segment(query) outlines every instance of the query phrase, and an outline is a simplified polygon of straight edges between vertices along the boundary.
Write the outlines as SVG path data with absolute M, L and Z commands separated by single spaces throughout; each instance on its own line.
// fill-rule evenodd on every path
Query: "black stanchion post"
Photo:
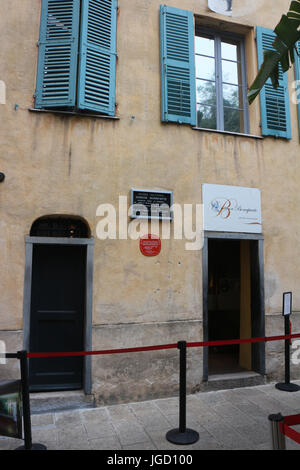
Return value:
M 27 351 L 24 350 L 17 353 L 17 357 L 20 361 L 21 378 L 22 398 L 23 415 L 24 437 L 24 445 L 17 448 L 17 450 L 46 450 L 46 446 L 39 444 L 33 444 L 32 441 L 31 423 L 30 406 L 29 386 L 28 373 L 28 368 Z
M 285 342 L 285 383 L 277 383 L 275 386 L 278 390 L 290 392 L 296 392 L 300 390 L 300 386 L 296 384 L 290 382 L 290 339 L 286 339 Z M 285 326 L 285 336 L 290 335 L 290 317 L 292 310 L 292 293 L 288 292 L 283 294 L 283 311 Z
M 285 450 L 286 446 L 285 437 L 280 428 L 280 424 L 284 422 L 284 420 L 283 416 L 279 413 L 280 414 L 275 414 L 269 415 L 269 417 L 268 418 L 271 424 L 271 428 L 272 440 L 273 450 Z
M 181 341 L 177 343 L 177 347 L 180 351 L 180 359 L 179 388 L 180 386 L 179 395 L 179 428 L 171 429 L 166 435 L 166 439 L 170 442 L 174 444 L 181 445 L 193 444 L 199 440 L 199 433 L 191 429 L 186 428 L 186 341 Z

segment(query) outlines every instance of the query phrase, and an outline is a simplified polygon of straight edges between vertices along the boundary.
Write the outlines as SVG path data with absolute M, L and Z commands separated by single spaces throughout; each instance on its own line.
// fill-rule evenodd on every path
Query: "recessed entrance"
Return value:
M 91 348 L 92 304 L 93 239 L 89 238 L 90 233 L 87 225 L 83 219 L 70 216 L 47 216 L 39 219 L 32 225 L 30 236 L 26 238 L 26 257 L 24 299 L 24 349 L 33 352 L 71 352 L 83 351 Z M 83 388 L 86 393 L 90 393 L 91 387 L 91 375 L 90 358 L 74 357 L 58 357 L 56 358 L 33 358 L 29 362 L 30 391 L 74 390 Z
M 264 336 L 263 287 L 263 266 L 261 244 L 262 240 L 239 238 L 238 235 L 223 237 L 219 234 L 216 238 L 207 236 L 204 247 L 203 259 L 204 303 L 203 307 L 204 315 L 204 339 L 209 341 L 239 339 Z M 205 348 L 204 361 L 204 380 L 212 376 L 253 371 L 264 375 L 264 345 L 258 344 L 229 345 Z

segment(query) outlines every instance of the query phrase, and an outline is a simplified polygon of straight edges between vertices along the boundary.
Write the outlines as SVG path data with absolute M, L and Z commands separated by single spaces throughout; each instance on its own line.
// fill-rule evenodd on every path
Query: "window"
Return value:
M 200 128 L 247 134 L 250 132 L 248 115 L 246 67 L 244 44 L 244 38 L 223 32 L 216 32 L 204 29 L 199 25 L 194 26 L 195 21 L 193 12 L 162 5 L 160 9 L 161 51 L 161 121 L 166 122 L 174 122 L 182 124 L 189 124 Z M 262 135 L 291 139 L 291 128 L 289 103 L 288 72 L 279 74 L 279 89 L 274 89 L 270 80 L 267 81 L 260 94 L 261 120 Z M 276 36 L 274 31 L 257 26 L 256 31 L 258 66 L 263 63 L 263 50 L 273 50 L 273 42 Z M 300 66 L 297 60 L 296 66 L 296 77 L 300 76 Z
M 56 237 L 79 238 L 90 238 L 89 230 L 88 226 L 86 222 L 80 218 L 72 216 L 61 216 L 57 215 L 55 216 L 45 216 L 41 217 L 34 222 L 31 228 L 30 232 L 30 236 L 43 237 Z
M 89 111 L 114 116 L 115 112 L 115 84 L 116 62 L 116 34 L 117 0 L 42 0 L 42 4 L 37 79 L 35 98 L 35 108 L 79 110 Z
M 214 33 L 196 28 L 195 49 L 196 87 L 197 111 L 197 126 L 200 128 L 205 128 L 238 133 L 248 133 L 247 85 L 246 80 L 243 40 L 241 38 Z
M 162 121 L 166 122 L 171 121 L 181 123 L 187 123 L 202 128 L 239 133 L 249 133 L 247 102 L 247 92 L 245 58 L 243 39 L 239 37 L 202 29 L 197 25 L 195 34 L 194 16 L 191 12 L 161 5 L 161 45 Z

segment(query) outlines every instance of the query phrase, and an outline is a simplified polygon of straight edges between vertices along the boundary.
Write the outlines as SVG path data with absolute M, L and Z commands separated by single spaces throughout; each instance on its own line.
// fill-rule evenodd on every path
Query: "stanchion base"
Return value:
M 278 390 L 290 392 L 296 392 L 300 390 L 300 386 L 296 384 L 290 383 L 277 383 L 275 386 Z
M 41 444 L 32 444 L 32 446 L 30 450 L 47 450 L 47 447 L 45 445 Z M 25 446 L 26 445 L 23 445 L 19 447 L 14 450 L 27 450 Z
M 199 439 L 199 433 L 191 429 L 186 429 L 184 433 L 180 432 L 179 428 L 176 429 L 173 429 L 169 431 L 166 435 L 166 439 L 170 442 L 174 444 L 181 445 L 185 445 L 192 444 L 198 441 Z

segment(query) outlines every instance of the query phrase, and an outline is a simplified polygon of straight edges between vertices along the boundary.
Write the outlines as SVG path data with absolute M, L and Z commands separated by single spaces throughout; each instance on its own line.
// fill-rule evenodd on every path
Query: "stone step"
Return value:
M 201 384 L 200 389 L 202 391 L 211 391 L 222 390 L 262 385 L 267 384 L 266 377 L 257 373 L 256 372 L 245 372 L 240 372 L 227 374 L 223 374 L 213 375 L 209 376 L 208 381 Z
M 87 395 L 81 390 L 77 391 L 66 391 L 50 392 L 30 393 L 30 406 L 32 414 L 45 413 L 52 412 L 63 411 L 81 408 L 90 408 L 95 406 L 95 400 L 93 395 Z

